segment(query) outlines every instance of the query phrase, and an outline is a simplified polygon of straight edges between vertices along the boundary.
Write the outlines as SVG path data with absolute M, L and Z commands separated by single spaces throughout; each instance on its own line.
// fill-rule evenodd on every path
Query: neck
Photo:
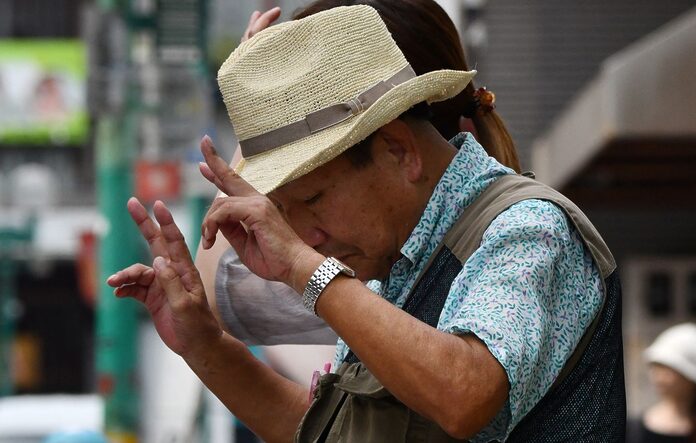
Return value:
M 422 150 L 421 156 L 423 164 L 422 174 L 419 183 L 416 199 L 419 203 L 418 205 L 413 205 L 411 215 L 409 219 L 411 222 L 407 228 L 403 240 L 404 242 L 411 233 L 420 219 L 438 183 L 457 152 L 456 148 L 447 142 L 431 124 L 423 121 L 420 121 L 415 124 L 422 125 L 419 131 L 415 131 L 418 145 Z
M 423 147 L 422 157 L 423 159 L 423 175 L 422 179 L 429 198 L 440 179 L 456 154 L 458 150 L 441 136 L 439 132 L 427 121 L 419 121 L 414 124 L 417 125 L 419 130 L 414 132 L 416 135 L 418 145 Z
M 422 216 L 436 186 L 457 152 L 456 148 L 449 144 L 429 122 L 410 119 L 408 123 L 412 131 L 422 164 L 422 170 L 419 178 L 414 183 L 415 185 L 405 198 L 407 199 L 402 206 L 403 210 L 398 217 L 403 223 L 395 227 L 398 232 L 398 241 L 400 246 L 406 242 Z M 392 266 L 400 257 L 394 256 Z

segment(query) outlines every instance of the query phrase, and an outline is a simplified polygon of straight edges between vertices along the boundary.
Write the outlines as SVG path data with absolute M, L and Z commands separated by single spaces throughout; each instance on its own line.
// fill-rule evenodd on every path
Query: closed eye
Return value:
M 282 205 L 278 201 L 274 199 L 269 197 L 269 198 L 276 208 L 282 213 L 284 212 L 284 209 Z
M 311 205 L 315 203 L 319 200 L 322 195 L 322 193 L 320 192 L 309 198 L 304 200 L 304 203 L 308 205 Z

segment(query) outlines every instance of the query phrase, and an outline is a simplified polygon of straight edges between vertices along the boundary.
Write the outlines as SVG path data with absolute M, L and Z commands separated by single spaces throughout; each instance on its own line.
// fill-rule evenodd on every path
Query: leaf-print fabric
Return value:
M 510 383 L 510 392 L 507 404 L 490 424 L 475 437 L 471 442 L 485 442 L 495 439 L 504 440 L 520 419 L 524 417 L 549 389 L 601 305 L 602 295 L 601 277 L 579 235 L 560 208 L 547 201 L 527 200 L 511 206 L 493 221 L 484 234 L 481 245 L 467 261 L 453 283 L 439 320 L 438 329 L 453 334 L 473 333 L 486 344 L 489 350 L 505 369 Z M 393 267 L 387 280 L 369 282 L 368 287 L 398 307 L 402 307 L 420 272 L 446 233 L 466 208 L 497 178 L 514 172 L 489 157 L 471 135 L 462 133 L 450 141 L 460 149 L 441 178 L 419 222 L 401 249 L 402 257 Z M 344 342 L 339 338 L 336 359 L 342 361 L 348 350 Z

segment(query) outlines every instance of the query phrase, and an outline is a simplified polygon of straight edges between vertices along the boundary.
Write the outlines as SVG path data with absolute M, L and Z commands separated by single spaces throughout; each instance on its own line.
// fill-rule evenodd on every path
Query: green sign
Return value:
M 28 145 L 35 146 L 58 145 L 80 145 L 86 142 L 88 131 L 88 118 L 86 102 L 86 49 L 84 43 L 78 40 L 26 40 L 0 40 L 0 145 Z

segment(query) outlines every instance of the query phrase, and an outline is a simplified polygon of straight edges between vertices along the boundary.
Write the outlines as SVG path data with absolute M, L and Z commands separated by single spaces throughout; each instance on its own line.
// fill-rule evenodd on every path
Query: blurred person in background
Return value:
M 308 313 L 301 304 L 297 293 L 283 283 L 264 281 L 248 271 L 224 237 L 220 233 L 212 249 L 206 251 L 200 246 L 196 258 L 196 266 L 200 271 L 212 309 L 221 324 L 236 337 L 250 344 L 272 345 L 281 344 L 312 344 L 335 345 L 337 336 L 321 319 Z M 397 45 L 418 75 L 441 69 L 469 71 L 460 37 L 454 24 L 444 10 L 433 0 L 317 0 L 294 12 L 293 19 L 300 19 L 334 7 L 365 4 L 375 8 L 386 25 Z M 494 108 L 494 103 L 481 103 L 482 98 L 495 100 L 491 92 L 477 89 L 471 81 L 462 92 L 451 99 L 431 104 L 432 115 L 430 121 L 445 139 L 449 140 L 461 132 L 472 133 L 489 154 L 502 164 L 520 173 L 520 166 L 516 149 L 503 121 Z M 263 13 L 257 11 L 252 14 L 242 40 L 246 40 L 272 24 L 279 18 L 281 10 L 277 7 Z M 292 352 L 297 352 L 295 364 L 313 369 L 326 359 L 330 349 L 323 349 L 299 351 L 295 348 Z M 269 359 L 282 366 L 285 352 L 269 349 Z M 241 151 L 237 150 L 232 161 L 232 167 L 238 162 Z
M 628 439 L 628 443 L 696 443 L 696 324 L 686 323 L 669 328 L 661 333 L 657 338 L 645 351 L 645 358 L 649 365 L 650 378 L 658 395 L 658 401 L 647 409 L 639 420 L 631 423 Z

